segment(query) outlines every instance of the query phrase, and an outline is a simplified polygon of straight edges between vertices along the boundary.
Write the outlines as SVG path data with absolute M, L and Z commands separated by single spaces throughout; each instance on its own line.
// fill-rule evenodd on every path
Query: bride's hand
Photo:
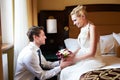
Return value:
M 77 49 L 77 50 L 69 55 L 65 58 L 64 59 L 64 60 L 71 61 L 71 62 L 75 63 L 76 60 L 75 59 L 76 54 L 78 53 L 79 49 Z
M 72 66 L 75 62 L 74 63 L 75 54 L 72 53 L 70 54 L 66 57 L 61 59 L 64 61 L 69 62 L 70 62 Z

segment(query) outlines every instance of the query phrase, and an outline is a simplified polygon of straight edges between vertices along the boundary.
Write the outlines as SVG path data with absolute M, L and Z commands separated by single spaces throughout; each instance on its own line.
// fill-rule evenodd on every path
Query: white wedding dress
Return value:
M 105 65 L 99 57 L 100 57 L 99 44 L 96 52 L 96 56 L 91 58 L 90 58 L 80 61 L 73 65 L 65 68 L 61 71 L 60 76 L 60 80 L 79 80 L 81 75 L 86 72 L 93 70 L 98 69 L 103 66 Z M 79 43 L 81 48 L 77 54 L 75 55 L 78 56 L 84 55 L 84 53 L 86 53 L 89 49 L 90 43 L 89 28 L 89 27 L 92 25 L 88 23 L 85 27 L 81 28 L 81 31 L 78 37 L 78 43 Z

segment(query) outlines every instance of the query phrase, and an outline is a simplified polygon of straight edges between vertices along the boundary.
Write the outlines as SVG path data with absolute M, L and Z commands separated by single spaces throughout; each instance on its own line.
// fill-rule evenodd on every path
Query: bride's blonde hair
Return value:
M 86 16 L 87 14 L 86 7 L 82 5 L 78 5 L 78 6 L 74 8 L 70 14 L 71 15 L 76 14 L 74 15 L 81 16 Z

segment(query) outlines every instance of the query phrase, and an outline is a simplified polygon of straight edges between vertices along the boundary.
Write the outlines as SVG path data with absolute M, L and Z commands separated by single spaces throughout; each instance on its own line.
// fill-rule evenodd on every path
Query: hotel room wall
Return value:
M 62 10 L 66 7 L 64 6 L 68 6 L 80 4 L 120 4 L 120 1 L 118 0 L 96 0 L 98 1 L 94 0 L 38 0 L 38 12 L 41 10 Z

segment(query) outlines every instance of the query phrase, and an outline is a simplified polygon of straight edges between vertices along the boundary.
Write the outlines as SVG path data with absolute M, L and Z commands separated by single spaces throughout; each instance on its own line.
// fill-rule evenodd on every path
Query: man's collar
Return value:
M 33 42 L 30 42 L 30 45 L 34 46 L 36 50 L 36 51 L 41 49 Z

